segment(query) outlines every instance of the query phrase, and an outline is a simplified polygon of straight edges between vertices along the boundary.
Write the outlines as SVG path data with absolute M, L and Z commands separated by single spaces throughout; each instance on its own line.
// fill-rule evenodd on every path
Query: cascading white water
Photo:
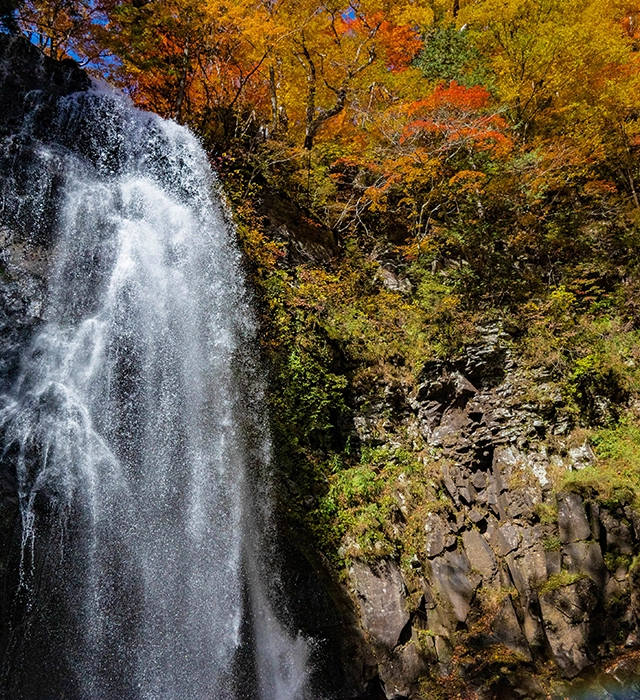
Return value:
M 239 254 L 215 193 L 215 183 L 202 148 L 186 129 L 135 110 L 117 96 L 88 93 L 56 100 L 50 132 L 38 147 L 38 163 L 29 215 L 56 189 L 53 264 L 42 328 L 23 357 L 19 379 L 0 405 L 4 458 L 15 464 L 22 526 L 19 596 L 26 613 L 12 640 L 8 666 L 7 697 L 44 700 L 54 663 L 62 676 L 51 696 L 88 700 L 206 700 L 215 699 L 298 700 L 308 695 L 306 642 L 288 634 L 274 617 L 267 578 L 268 497 L 256 476 L 268 461 L 260 382 L 252 359 L 255 323 L 243 284 Z M 34 96 L 32 116 L 40 109 Z M 34 129 L 28 119 L 23 133 Z

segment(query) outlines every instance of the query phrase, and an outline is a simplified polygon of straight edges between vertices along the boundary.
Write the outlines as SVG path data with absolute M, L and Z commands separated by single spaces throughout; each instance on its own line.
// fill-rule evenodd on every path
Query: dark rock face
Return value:
M 361 562 L 355 562 L 350 572 L 356 588 L 363 623 L 373 643 L 384 650 L 391 650 L 401 643 L 402 636 L 410 617 L 405 605 L 405 587 L 400 570 L 396 564 L 390 561 L 385 560 L 373 567 Z
M 258 202 L 257 213 L 263 218 L 265 229 L 271 238 L 284 245 L 285 257 L 283 263 L 287 266 L 309 263 L 316 264 L 325 264 L 335 257 L 338 251 L 333 232 L 309 218 L 303 211 L 290 200 L 276 193 L 271 192 L 262 196 Z
M 597 642 L 597 610 L 600 591 L 596 583 L 588 577 L 584 577 L 573 584 L 557 590 L 541 594 L 540 599 L 540 606 L 547 639 L 551 648 L 554 660 L 565 677 L 572 678 L 596 661 L 592 642 Z
M 19 267 L 42 278 L 46 277 L 46 249 L 51 247 L 55 214 L 56 188 L 61 185 L 62 167 L 55 148 L 44 151 L 41 147 L 56 131 L 54 114 L 56 102 L 67 95 L 87 91 L 91 85 L 88 76 L 71 61 L 54 61 L 43 55 L 37 48 L 21 37 L 2 34 L 0 38 L 0 85 L 3 97 L 0 107 L 0 171 L 6 174 L 0 181 L 0 196 L 3 202 L 1 222 L 3 226 L 3 262 L 14 268 Z M 12 166 L 17 162 L 22 166 L 17 169 Z M 8 249 L 13 249 L 13 256 L 8 253 Z M 78 132 L 71 137 L 78 139 Z
M 59 97 L 86 90 L 90 87 L 90 78 L 72 61 L 55 61 L 47 57 L 21 37 L 2 34 L 0 38 L 0 81 L 3 98 L 0 104 L 0 134 L 15 133 L 19 131 L 23 119 L 30 110 L 30 104 L 26 99 L 29 93 L 34 91 L 54 97 Z
M 37 173 L 57 168 L 55 158 L 46 158 L 34 140 L 20 133 L 28 114 L 33 115 L 33 102 L 42 99 L 41 130 L 45 133 L 47 108 L 58 98 L 89 87 L 89 78 L 72 62 L 56 62 L 48 59 L 24 39 L 0 34 L 0 170 L 4 173 L 13 171 L 21 174 L 12 179 L 5 177 L 0 180 L 0 307 L 0 396 L 14 383 L 19 368 L 20 354 L 41 324 L 52 250 L 51 228 L 54 217 L 50 207 L 52 192 L 42 190 L 41 184 L 47 179 L 37 177 Z M 11 591 L 16 589 L 21 533 L 15 472 L 5 466 L 11 457 L 3 454 L 0 470 L 0 538 L 3 543 L 3 554 L 0 558 L 0 578 L 3 582 L 3 594 L 0 598 L 0 649 L 6 649 L 11 642 L 13 597 Z M 23 167 L 17 170 L 12 166 L 19 161 Z M 37 201 L 43 205 L 29 209 Z
M 282 567 L 285 571 L 283 597 L 287 601 L 287 612 L 293 622 L 293 631 L 300 631 L 317 641 L 313 651 L 316 662 L 313 685 L 323 697 L 368 700 L 380 700 L 381 694 L 376 658 L 364 637 L 356 605 L 343 587 L 335 580 L 329 567 L 297 533 L 287 532 L 281 547 Z M 401 594 L 395 600 L 403 603 L 404 599 Z
M 558 408 L 563 400 L 539 377 L 536 384 L 544 399 L 532 403 L 529 380 L 520 370 L 507 349 L 506 336 L 497 327 L 484 329 L 484 343 L 455 363 L 433 363 L 426 367 L 418 391 L 394 397 L 355 419 L 359 440 L 369 444 L 392 444 L 394 426 L 401 426 L 405 433 L 422 437 L 440 466 L 442 489 L 449 504 L 424 519 L 424 550 L 410 566 L 401 570 L 391 561 L 374 564 L 358 563 L 351 568 L 351 584 L 356 598 L 361 601 L 363 581 L 377 582 L 366 587 L 370 605 L 361 604 L 361 620 L 379 662 L 379 673 L 388 698 L 422 698 L 417 689 L 425 665 L 445 677 L 453 671 L 454 649 L 465 649 L 468 661 L 457 670 L 481 698 L 546 697 L 537 679 L 553 668 L 556 677 L 567 682 L 595 667 L 605 656 L 640 646 L 637 572 L 630 569 L 632 559 L 640 550 L 636 514 L 627 506 L 604 507 L 575 493 L 553 493 L 547 478 L 550 468 L 579 469 L 592 463 L 595 457 L 588 446 L 567 444 L 563 458 L 548 454 L 547 439 L 564 440 L 568 429 Z M 401 678 L 389 669 L 388 660 L 401 653 L 408 657 L 408 647 L 423 662 L 404 665 Z M 411 611 L 401 639 L 395 634 L 403 619 L 398 610 Z M 377 642 L 388 609 L 388 633 L 383 646 Z
M 46 142 L 51 107 L 58 98 L 90 88 L 90 79 L 71 61 L 56 62 L 48 58 L 22 37 L 0 34 L 0 92 L 3 98 L 0 102 L 0 171 L 13 174 L 0 179 L 0 197 L 2 201 L 0 212 L 0 394 L 15 380 L 20 349 L 24 348 L 41 321 L 53 243 L 51 234 L 55 219 L 52 208 L 56 195 L 44 183 L 50 178 L 38 174 L 56 172 L 57 164 L 55 153 L 45 153 L 32 134 L 41 133 Z M 30 134 L 21 128 L 29 120 Z M 21 163 L 19 168 L 13 167 L 16 162 Z M 40 107 L 34 111 L 35 103 Z
M 3 98 L 0 102 L 0 167 L 5 172 L 10 169 L 5 166 L 19 158 L 24 164 L 22 181 L 2 181 L 2 214 L 0 218 L 0 392 L 15 374 L 19 348 L 23 347 L 40 320 L 49 265 L 50 243 L 37 234 L 41 231 L 50 228 L 53 217 L 47 206 L 35 208 L 35 214 L 27 214 L 28 205 L 38 198 L 44 202 L 49 198 L 38 191 L 39 181 L 28 176 L 40 168 L 55 168 L 55 162 L 45 162 L 35 142 L 21 135 L 21 128 L 26 118 L 33 110 L 33 101 L 41 98 L 44 111 L 49 101 L 79 91 L 88 89 L 91 81 L 73 62 L 56 62 L 46 57 L 23 38 L 0 34 L 0 87 Z M 41 127 L 45 130 L 45 119 Z
M 574 543 L 591 538 L 591 530 L 582 500 L 577 494 L 568 493 L 570 494 L 559 494 L 558 499 L 558 519 L 559 539 L 563 544 Z

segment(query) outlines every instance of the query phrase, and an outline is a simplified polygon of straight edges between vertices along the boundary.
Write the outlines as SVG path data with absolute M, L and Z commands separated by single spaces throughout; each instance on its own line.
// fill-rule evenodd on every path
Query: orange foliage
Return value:
M 513 144 L 512 139 L 508 134 L 509 126 L 505 119 L 497 113 L 488 111 L 490 94 L 483 86 L 465 87 L 452 80 L 448 87 L 439 85 L 431 95 L 424 99 L 405 105 L 404 109 L 409 117 L 414 117 L 403 129 L 400 138 L 400 144 L 408 141 L 433 140 L 434 136 L 444 139 L 445 147 L 463 142 L 479 150 L 494 150 L 503 155 L 509 152 Z
M 410 117 L 417 112 L 427 110 L 433 111 L 444 109 L 448 111 L 457 110 L 468 112 L 482 109 L 488 106 L 490 99 L 490 94 L 487 89 L 480 85 L 469 87 L 462 86 L 453 79 L 448 86 L 438 85 L 433 93 L 425 99 L 411 103 L 406 107 L 407 113 Z
M 379 27 L 377 36 L 377 40 L 380 46 L 384 51 L 386 58 L 385 63 L 390 70 L 395 73 L 406 70 L 421 50 L 423 46 L 423 42 L 416 28 L 408 26 L 397 26 L 383 19 L 383 15 L 380 13 L 373 18 Z

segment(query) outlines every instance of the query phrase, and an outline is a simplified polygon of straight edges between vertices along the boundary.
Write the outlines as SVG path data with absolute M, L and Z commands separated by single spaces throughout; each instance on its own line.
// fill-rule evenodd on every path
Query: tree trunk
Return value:
M 176 106 L 174 116 L 175 121 L 180 122 L 181 118 L 182 109 L 186 91 L 186 85 L 188 76 L 190 55 L 189 54 L 189 39 L 187 38 L 185 42 L 184 52 L 183 69 L 180 78 L 178 89 L 178 94 L 176 102 Z
M 275 71 L 273 65 L 269 65 L 269 82 L 272 118 L 271 121 L 272 134 L 277 131 L 279 120 L 279 115 L 277 95 L 277 89 L 275 75 Z

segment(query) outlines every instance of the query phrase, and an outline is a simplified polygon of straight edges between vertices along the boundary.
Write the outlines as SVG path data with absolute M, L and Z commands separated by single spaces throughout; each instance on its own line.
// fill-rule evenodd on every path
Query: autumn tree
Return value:
M 384 219 L 390 217 L 406 222 L 406 233 L 420 242 L 430 235 L 434 228 L 451 219 L 451 212 L 458 212 L 469 205 L 474 211 L 474 217 L 482 217 L 484 190 L 493 170 L 492 164 L 509 156 L 513 146 L 509 126 L 488 91 L 481 86 L 465 87 L 453 81 L 447 85 L 440 85 L 422 99 L 390 106 L 376 117 L 376 127 L 380 134 L 379 142 L 371 148 L 367 157 L 350 158 L 336 164 L 334 170 L 338 179 L 345 168 L 356 166 L 359 172 L 354 180 L 365 184 L 359 204 L 369 213 Z
M 28 0 L 18 3 L 14 24 L 48 55 L 55 59 L 71 57 L 85 64 L 98 62 L 106 51 L 101 46 L 101 35 L 100 28 L 106 23 L 110 0 Z M 10 3 L 12 0 L 3 0 Z
M 95 30 L 119 62 L 114 76 L 143 105 L 187 123 L 219 140 L 247 132 L 260 133 L 265 137 L 284 132 L 310 150 L 322 126 L 343 112 L 357 95 L 369 89 L 371 82 L 408 67 L 422 46 L 417 28 L 432 18 L 431 10 L 420 2 L 389 5 L 373 0 L 346 5 L 317 0 L 282 0 L 245 2 L 241 0 L 198 2 L 191 0 L 170 0 L 166 2 L 115 2 L 108 12 L 109 25 Z
M 593 104 L 607 70 L 614 65 L 625 65 L 630 59 L 630 46 L 622 25 L 619 4 L 614 0 L 482 0 L 464 7 L 458 15 L 458 26 L 469 25 L 474 46 L 490 61 L 499 98 L 512 110 L 512 118 L 524 134 L 530 131 L 537 122 L 551 122 L 578 108 L 579 103 Z
M 350 96 L 359 91 L 366 90 L 371 84 L 370 66 L 377 62 L 392 73 L 407 68 L 420 49 L 422 44 L 415 30 L 408 25 L 397 25 L 387 20 L 384 13 L 378 12 L 368 15 L 365 8 L 352 6 L 349 14 L 326 7 L 323 13 L 316 12 L 314 16 L 323 22 L 318 27 L 311 26 L 292 37 L 291 53 L 299 63 L 305 76 L 304 102 L 306 107 L 304 121 L 304 148 L 311 149 L 318 131 L 328 120 L 343 112 Z M 290 75 L 295 76 L 294 65 Z

